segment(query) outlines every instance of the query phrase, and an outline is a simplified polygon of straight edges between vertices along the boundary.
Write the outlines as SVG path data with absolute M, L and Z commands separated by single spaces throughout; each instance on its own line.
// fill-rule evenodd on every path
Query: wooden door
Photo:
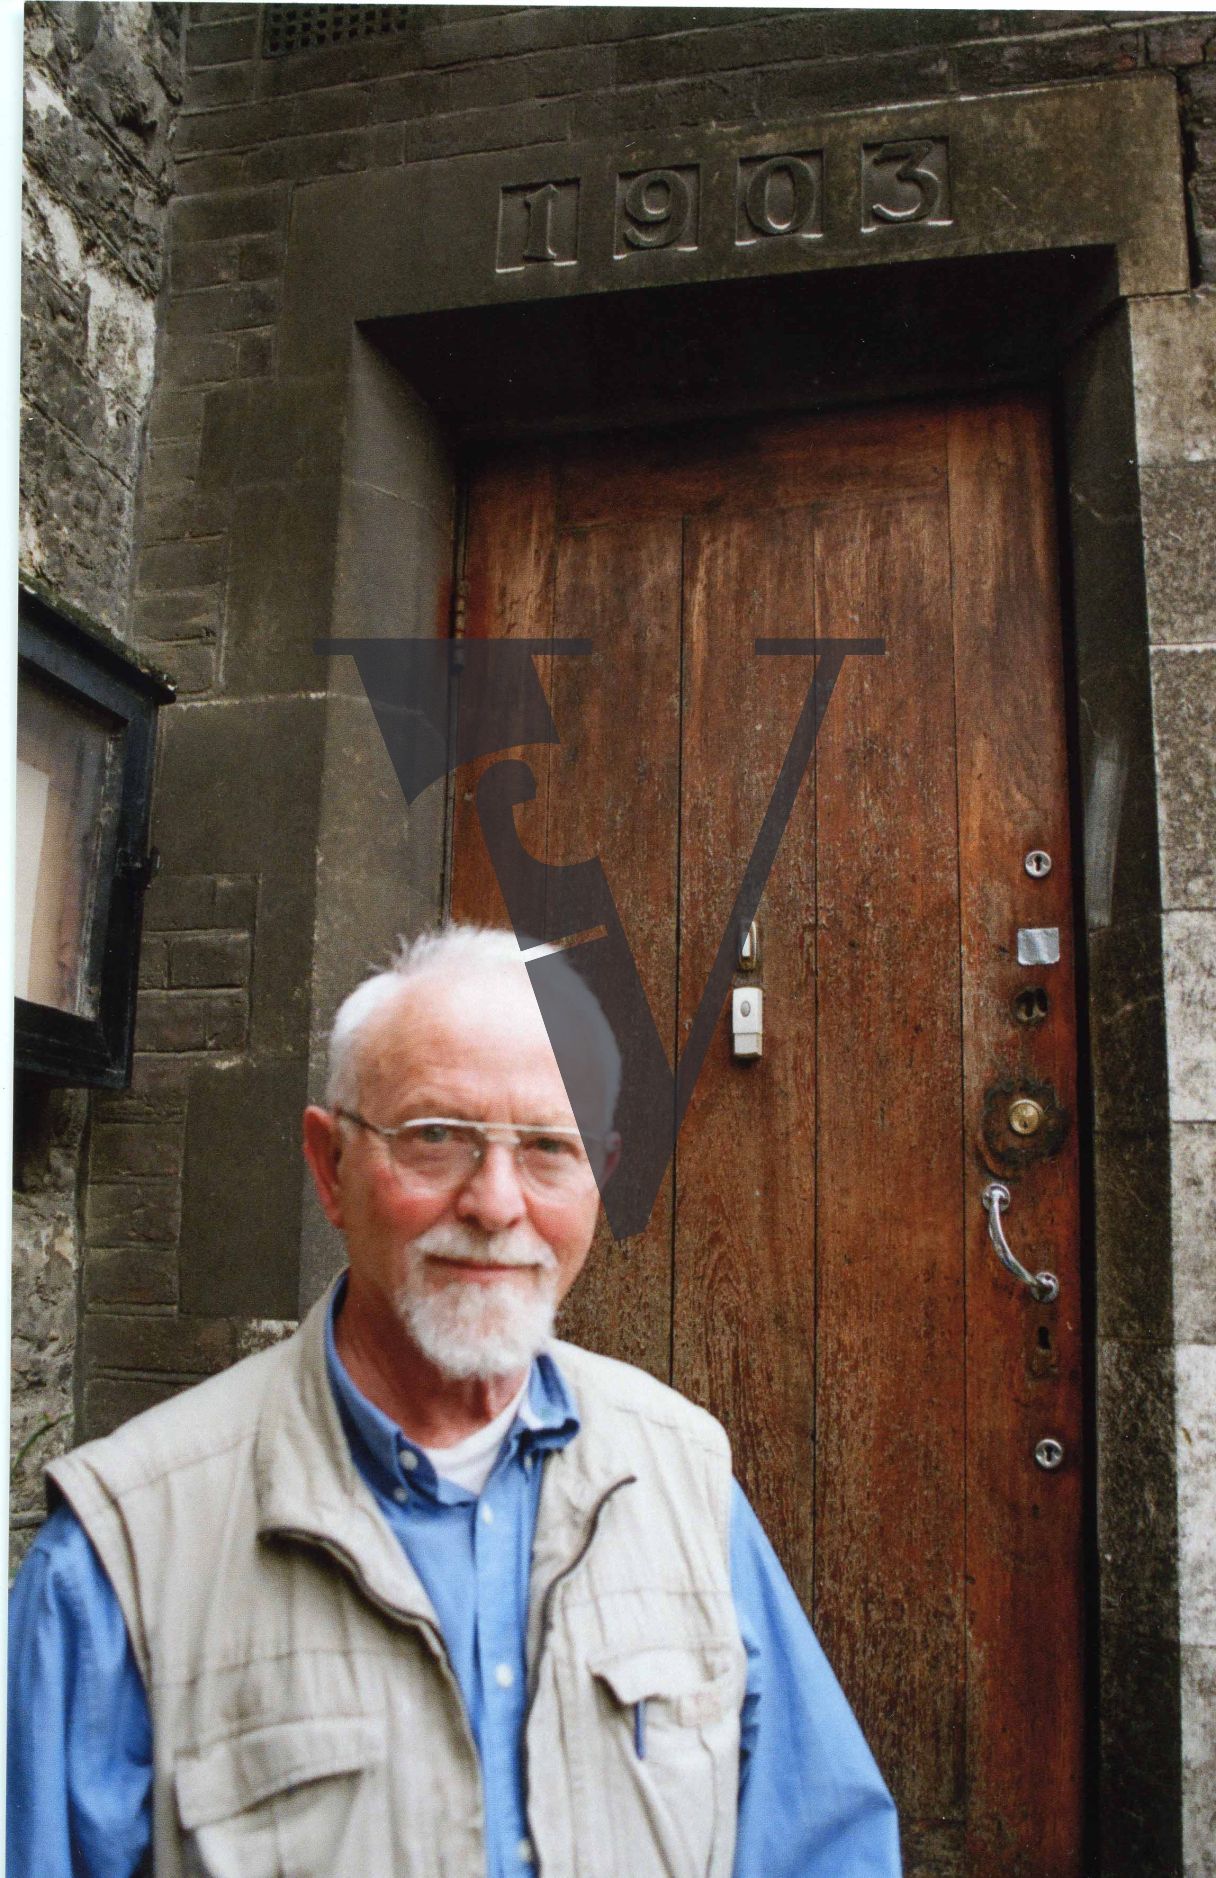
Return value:
M 759 909 L 765 1028 L 761 1061 L 735 1062 L 724 1012 L 646 1233 L 617 1246 L 606 1231 L 566 1311 L 566 1334 L 651 1369 L 723 1418 L 741 1476 L 827 1649 L 900 1806 L 908 1873 L 929 1878 L 1070 1878 L 1081 1871 L 1081 1377 L 1071 873 L 1048 415 L 1032 397 L 512 446 L 486 452 L 471 475 L 465 559 L 468 634 L 592 639 L 592 657 L 539 659 L 561 742 L 524 751 L 539 784 L 516 824 L 531 854 L 555 863 L 601 857 L 671 1058 L 681 1049 L 811 677 L 809 657 L 757 657 L 757 637 L 882 637 L 886 653 L 845 663 Z M 451 908 L 458 917 L 505 917 L 475 815 L 473 768 L 457 773 Z M 1006 1231 L 1024 1265 L 1058 1274 L 1059 1300 L 1045 1304 L 996 1261 L 980 1195 L 995 1178 L 1011 1189 Z M 1058 963 L 1019 964 L 1019 928 L 1059 932 Z M 1016 1133 L 1009 1112 L 1017 1100 L 1038 1105 L 1033 1133 Z M 1035 1461 L 1044 1438 L 1064 1448 L 1054 1472 Z M 1032 850 L 1051 856 L 1045 876 L 1027 870 Z

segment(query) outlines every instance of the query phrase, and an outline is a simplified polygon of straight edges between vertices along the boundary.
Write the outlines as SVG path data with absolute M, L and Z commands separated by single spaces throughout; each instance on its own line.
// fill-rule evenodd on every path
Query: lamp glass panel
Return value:
M 121 779 L 121 723 L 104 710 L 22 669 L 18 691 L 15 994 L 31 1002 L 89 1018 L 97 1015 L 100 984 L 100 926 L 108 907 Z

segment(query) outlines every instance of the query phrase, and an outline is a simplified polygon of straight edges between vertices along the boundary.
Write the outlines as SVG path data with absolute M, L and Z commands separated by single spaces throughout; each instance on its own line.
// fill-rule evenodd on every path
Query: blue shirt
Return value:
M 131 1878 L 150 1837 L 151 1727 L 145 1693 L 116 1597 L 89 1539 L 68 1507 L 50 1516 L 21 1567 L 11 1596 L 8 1767 L 8 1870 L 25 1878 Z M 543 1353 L 533 1365 L 525 1401 L 479 1497 L 439 1478 L 426 1455 L 355 1388 L 334 1347 L 331 1311 L 326 1348 L 331 1381 L 354 1460 L 435 1606 L 482 1762 L 489 1878 L 526 1878 L 528 1852 L 520 1748 L 526 1689 L 524 1652 L 531 1553 L 545 1452 L 578 1437 L 578 1414 L 555 1361 Z M 894 1808 L 836 1679 L 750 1506 L 735 1486 L 731 1530 L 731 1583 L 749 1663 L 743 1722 L 736 1878 L 898 1878 L 900 1865 Z

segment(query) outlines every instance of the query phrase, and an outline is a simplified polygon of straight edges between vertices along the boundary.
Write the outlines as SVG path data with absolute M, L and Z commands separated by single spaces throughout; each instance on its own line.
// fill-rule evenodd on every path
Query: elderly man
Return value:
M 597 1006 L 570 971 L 567 1001 L 604 1114 L 604 1137 L 584 1144 L 513 936 L 453 926 L 416 942 L 348 998 L 334 1024 L 327 1105 L 306 1110 L 304 1146 L 323 1210 L 344 1237 L 350 1265 L 294 1336 L 52 1465 L 59 1503 L 34 1545 L 15 1586 L 11 1645 L 9 1870 L 29 1878 L 128 1878 L 150 1854 L 158 1878 L 203 1872 L 215 1878 L 526 1878 L 809 1878 L 893 1878 L 900 1868 L 894 1810 L 849 1710 L 759 1526 L 731 1477 L 726 1438 L 714 1420 L 641 1372 L 552 1340 L 553 1313 L 586 1261 L 613 1144 L 616 1051 Z

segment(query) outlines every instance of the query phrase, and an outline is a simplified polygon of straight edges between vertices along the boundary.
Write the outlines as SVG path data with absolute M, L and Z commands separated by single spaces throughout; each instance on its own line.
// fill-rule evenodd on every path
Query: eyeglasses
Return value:
M 572 1192 L 586 1185 L 593 1171 L 578 1128 L 480 1123 L 454 1118 L 426 1117 L 409 1120 L 392 1128 L 376 1125 L 354 1111 L 337 1107 L 335 1115 L 385 1140 L 398 1171 L 410 1180 L 438 1191 L 465 1186 L 481 1165 L 492 1141 L 510 1146 L 520 1181 L 537 1191 Z M 590 1137 L 593 1146 L 603 1138 Z

